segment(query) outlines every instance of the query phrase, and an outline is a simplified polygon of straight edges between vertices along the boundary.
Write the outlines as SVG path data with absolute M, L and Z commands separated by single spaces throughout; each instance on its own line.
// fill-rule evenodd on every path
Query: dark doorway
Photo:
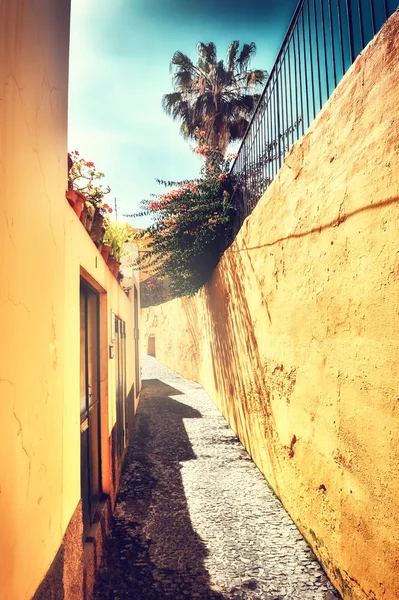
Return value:
M 84 532 L 86 533 L 93 521 L 95 513 L 101 494 L 100 429 L 99 356 L 99 296 L 85 284 L 81 282 L 80 293 L 80 419 L 81 441 L 81 494 L 83 509 Z

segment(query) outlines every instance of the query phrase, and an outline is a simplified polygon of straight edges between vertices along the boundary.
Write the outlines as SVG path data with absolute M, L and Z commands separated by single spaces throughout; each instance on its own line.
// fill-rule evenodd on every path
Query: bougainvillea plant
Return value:
M 132 217 L 151 215 L 154 223 L 136 235 L 151 240 L 147 247 L 147 251 L 141 252 L 138 264 L 141 268 L 152 274 L 153 279 L 167 280 L 169 288 L 174 296 L 192 296 L 206 283 L 224 251 L 231 241 L 233 209 L 231 199 L 236 183 L 230 171 L 230 165 L 233 154 L 226 157 L 208 146 L 200 138 L 200 143 L 193 151 L 205 157 L 205 164 L 198 179 L 176 183 L 157 180 L 161 185 L 171 189 L 151 200 L 142 200 L 142 211 L 135 215 L 125 215 Z
M 103 202 L 104 196 L 112 191 L 108 185 L 104 188 L 100 181 L 104 178 L 104 173 L 97 171 L 94 163 L 81 158 L 78 151 L 74 151 L 68 154 L 68 188 L 78 191 L 85 195 L 88 201 L 98 210 L 103 214 L 112 213 L 112 208 L 107 204 Z

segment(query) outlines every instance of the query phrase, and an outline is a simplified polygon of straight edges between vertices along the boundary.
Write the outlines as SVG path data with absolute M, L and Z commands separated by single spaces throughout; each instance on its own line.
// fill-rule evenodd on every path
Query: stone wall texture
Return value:
M 399 596 L 399 321 L 399 103 L 399 15 L 397 11 L 358 58 L 304 137 L 293 146 L 280 172 L 242 228 L 235 241 L 222 258 L 209 283 L 195 298 L 178 299 L 143 311 L 144 351 L 150 335 L 155 335 L 156 358 L 189 379 L 201 382 L 232 426 L 322 562 L 331 579 L 345 599 L 396 600 Z

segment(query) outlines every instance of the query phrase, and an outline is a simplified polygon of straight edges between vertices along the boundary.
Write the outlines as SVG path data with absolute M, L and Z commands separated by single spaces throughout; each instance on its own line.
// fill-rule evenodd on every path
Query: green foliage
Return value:
M 138 215 L 126 215 L 133 216 L 153 215 L 153 224 L 141 232 L 140 236 L 151 240 L 146 251 L 142 252 L 138 263 L 139 267 L 151 273 L 153 280 L 167 280 L 169 289 L 174 296 L 192 296 L 205 284 L 231 240 L 231 227 L 234 210 L 230 202 L 235 184 L 234 177 L 229 173 L 230 159 L 224 159 L 220 153 L 210 150 L 205 153 L 206 163 L 199 178 L 193 181 L 182 182 L 172 189 L 162 194 L 155 200 L 143 200 L 142 205 L 143 211 Z M 167 187 L 171 182 L 159 182 Z
M 137 215 L 125 215 L 131 217 L 149 215 L 153 216 L 153 224 L 138 235 L 144 238 L 150 238 L 150 243 L 141 251 L 138 266 L 151 275 L 149 294 L 158 281 L 175 296 L 193 295 L 206 283 L 224 251 L 231 241 L 234 210 L 231 199 L 238 182 L 236 176 L 230 173 L 230 160 L 233 156 L 224 158 L 228 144 L 243 137 L 258 100 L 262 85 L 267 77 L 266 71 L 249 69 L 250 62 L 256 51 L 255 43 L 240 45 L 238 41 L 233 41 L 229 47 L 225 61 L 218 59 L 215 45 L 211 42 L 207 44 L 201 43 L 197 45 L 198 56 L 195 64 L 187 55 L 178 51 L 173 55 L 170 66 L 173 77 L 174 92 L 163 97 L 163 108 L 174 119 L 180 121 L 181 131 L 186 138 L 197 139 L 198 145 L 193 151 L 205 158 L 205 164 L 198 179 L 193 181 L 169 182 L 157 181 L 164 186 L 174 188 L 150 200 L 142 201 L 142 212 Z
M 110 254 L 115 260 L 120 261 L 122 256 L 125 254 L 124 244 L 132 240 L 132 234 L 131 227 L 127 222 L 112 221 L 107 217 L 104 222 L 105 228 L 105 233 L 103 243 L 111 247 Z
M 196 63 L 180 51 L 175 52 L 171 60 L 170 68 L 173 73 L 174 92 L 163 96 L 163 108 L 174 119 L 180 121 L 182 134 L 187 138 L 196 138 L 196 128 L 203 130 L 211 148 L 218 150 L 224 154 L 230 141 L 241 139 L 244 135 L 257 102 L 262 87 L 267 77 L 267 71 L 249 68 L 250 62 L 256 51 L 256 44 L 243 44 L 241 51 L 239 41 L 233 41 L 228 48 L 226 61 L 218 60 L 215 45 L 211 42 L 207 44 L 201 43 L 197 45 L 198 58 Z

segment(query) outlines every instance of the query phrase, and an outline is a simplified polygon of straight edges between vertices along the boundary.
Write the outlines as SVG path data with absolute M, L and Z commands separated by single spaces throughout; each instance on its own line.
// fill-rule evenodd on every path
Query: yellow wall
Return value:
M 134 368 L 135 360 L 133 338 L 133 295 L 127 296 L 111 273 L 101 256 L 68 203 L 63 201 L 65 232 L 65 262 L 64 266 L 65 280 L 65 392 L 64 414 L 65 444 L 63 460 L 63 468 L 66 481 L 73 476 L 74 486 L 68 485 L 63 492 L 63 526 L 65 530 L 71 516 L 71 509 L 75 509 L 80 497 L 80 470 L 76 468 L 80 453 L 79 408 L 74 400 L 80 396 L 80 357 L 79 282 L 81 276 L 100 291 L 100 335 L 105 333 L 107 337 L 106 343 L 101 343 L 100 358 L 104 371 L 108 371 L 108 380 L 102 383 L 102 397 L 108 397 L 107 412 L 102 407 L 101 416 L 108 426 L 102 429 L 103 492 L 111 493 L 109 454 L 109 437 L 116 422 L 115 382 L 116 376 L 115 360 L 109 357 L 109 347 L 112 343 L 111 334 L 111 310 L 126 323 L 127 335 L 126 343 L 127 393 L 131 389 L 135 378 Z M 133 282 L 139 293 L 139 285 L 137 273 L 132 272 Z
M 81 266 L 107 291 L 108 306 L 105 315 L 112 309 L 128 324 L 128 390 L 133 378 L 132 304 L 114 280 L 65 198 L 67 171 L 67 101 L 69 26 L 69 0 L 28 0 L 28 2 L 3 2 L 0 6 L 0 265 L 0 578 L 1 600 L 29 600 L 42 580 L 60 545 L 64 532 L 80 498 L 79 369 L 79 280 Z M 111 376 L 108 384 L 109 398 L 109 421 L 102 433 L 105 441 L 115 421 L 114 380 Z
M 209 284 L 194 299 L 180 299 L 143 311 L 144 351 L 150 334 L 155 335 L 157 359 L 183 375 L 201 382 L 234 428 L 312 546 L 345 599 L 396 600 L 399 596 L 399 289 L 399 190 L 399 105 L 397 100 L 399 85 L 399 14 L 395 14 L 355 63 L 306 135 L 292 148 L 281 171 L 242 228 L 235 242 L 223 257 Z

